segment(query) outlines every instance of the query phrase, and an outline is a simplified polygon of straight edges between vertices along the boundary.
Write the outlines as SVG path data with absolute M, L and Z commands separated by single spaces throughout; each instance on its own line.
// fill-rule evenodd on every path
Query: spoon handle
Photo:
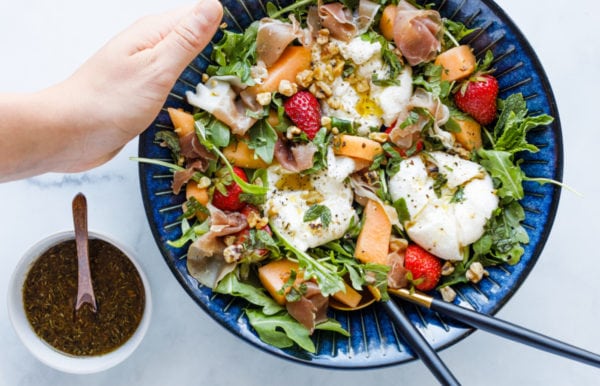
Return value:
M 88 232 L 87 219 L 87 202 L 85 197 L 82 193 L 78 193 L 73 200 L 72 206 L 75 234 L 78 262 L 78 288 L 75 309 L 77 312 L 84 303 L 89 303 L 95 313 L 97 309 L 95 297 L 91 280 L 91 276 L 89 260 Z
M 460 385 L 460 383 L 454 376 L 434 350 L 425 339 L 417 330 L 408 318 L 403 309 L 391 300 L 380 303 L 381 304 L 394 324 L 399 330 L 403 337 L 439 382 L 443 385 Z

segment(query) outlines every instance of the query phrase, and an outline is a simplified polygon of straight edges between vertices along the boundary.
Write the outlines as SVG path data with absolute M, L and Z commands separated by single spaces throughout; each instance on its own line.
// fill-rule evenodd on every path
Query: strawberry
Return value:
M 407 270 L 411 272 L 413 281 L 417 289 L 423 291 L 429 291 L 435 288 L 441 276 L 442 265 L 441 260 L 430 253 L 421 247 L 415 244 L 410 244 L 405 251 L 405 256 L 404 265 Z
M 245 203 L 239 199 L 242 192 L 241 187 L 234 181 L 226 168 L 223 168 L 217 172 L 217 180 L 215 184 L 215 188 L 212 199 L 212 204 L 216 207 L 222 210 L 233 211 L 238 211 L 244 207 Z M 234 166 L 233 169 L 236 175 L 240 177 L 243 180 L 247 182 L 248 180 L 244 170 L 238 167 Z
M 312 140 L 321 127 L 321 115 L 319 102 L 314 95 L 307 91 L 299 91 L 288 99 L 284 104 L 284 108 L 285 112 L 296 126 L 304 132 L 310 140 Z
M 458 108 L 472 116 L 477 121 L 483 125 L 487 125 L 493 122 L 496 117 L 497 111 L 497 98 L 499 90 L 499 86 L 496 78 L 488 74 L 481 74 L 473 77 L 465 82 L 454 95 L 454 100 Z

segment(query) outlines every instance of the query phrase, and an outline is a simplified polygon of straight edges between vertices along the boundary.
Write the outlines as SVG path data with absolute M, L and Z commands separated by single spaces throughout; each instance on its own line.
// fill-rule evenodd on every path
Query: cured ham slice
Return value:
M 311 282 L 305 282 L 306 287 L 306 291 L 298 301 L 288 302 L 286 305 L 287 310 L 291 316 L 307 328 L 312 335 L 316 324 L 326 321 L 327 317 L 326 313 L 328 306 L 328 298 L 323 296 L 315 283 Z
M 347 42 L 349 41 L 357 35 L 358 29 L 354 22 L 352 14 L 349 9 L 340 3 L 331 3 L 319 6 L 318 13 L 321 26 L 328 29 L 333 38 Z
M 190 274 L 200 283 L 213 289 L 221 279 L 235 268 L 236 263 L 227 263 L 223 257 L 223 253 L 225 245 L 221 238 L 225 236 L 237 233 L 246 228 L 248 225 L 246 217 L 242 214 L 237 212 L 225 212 L 209 204 L 207 207 L 210 213 L 210 217 L 211 225 L 208 233 L 201 236 L 191 244 L 188 250 L 187 261 L 187 267 Z
M 292 19 L 292 23 L 286 23 L 278 20 L 267 18 L 260 19 L 257 35 L 256 44 L 257 60 L 264 63 L 267 68 L 274 64 L 288 45 L 298 38 L 301 42 L 304 41 L 304 33 L 296 19 Z
M 412 66 L 433 60 L 441 48 L 441 40 L 443 32 L 442 24 L 442 20 L 439 12 L 432 10 L 421 10 L 416 8 L 405 0 L 401 0 L 398 4 L 393 29 L 394 42 L 408 62 Z
M 283 168 L 296 173 L 309 169 L 313 166 L 313 157 L 317 150 L 317 147 L 311 142 L 304 144 L 298 144 L 291 146 L 286 143 L 282 139 L 278 139 L 275 145 L 274 155 L 276 159 L 281 165 Z

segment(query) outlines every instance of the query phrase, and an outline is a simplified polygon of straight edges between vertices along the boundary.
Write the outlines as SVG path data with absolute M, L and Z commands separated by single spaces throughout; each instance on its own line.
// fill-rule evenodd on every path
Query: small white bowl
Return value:
M 150 321 L 152 310 L 152 303 L 149 283 L 139 264 L 134 260 L 131 253 L 112 238 L 93 232 L 89 232 L 89 237 L 103 240 L 112 244 L 123 252 L 135 266 L 141 278 L 145 292 L 145 305 L 143 315 L 139 325 L 134 333 L 124 344 L 113 351 L 106 354 L 95 356 L 74 356 L 58 351 L 39 337 L 34 331 L 28 320 L 24 309 L 22 289 L 29 270 L 36 259 L 52 246 L 67 240 L 74 239 L 74 231 L 67 231 L 52 235 L 42 240 L 29 249 L 18 263 L 9 282 L 8 297 L 8 314 L 14 329 L 23 343 L 35 357 L 48 366 L 64 372 L 76 374 L 85 374 L 99 372 L 112 367 L 124 361 L 138 347 L 147 331 Z

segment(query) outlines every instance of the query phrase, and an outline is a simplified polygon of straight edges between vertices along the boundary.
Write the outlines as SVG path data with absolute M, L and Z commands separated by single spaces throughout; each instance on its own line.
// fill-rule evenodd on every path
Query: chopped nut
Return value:
M 336 127 L 332 127 L 331 129 L 331 133 L 335 135 L 339 134 L 339 129 Z
M 223 238 L 225 239 L 223 240 L 226 246 L 228 246 L 233 245 L 236 240 L 237 237 L 234 235 L 230 235 Z
M 279 83 L 278 90 L 282 95 L 289 97 L 293 95 L 298 91 L 298 87 L 297 84 L 284 79 Z
M 261 229 L 267 226 L 267 225 L 269 221 L 268 217 L 259 217 L 258 221 L 257 219 L 256 227 L 257 229 Z
M 339 98 L 335 97 L 330 97 L 326 101 L 330 108 L 334 109 L 336 110 L 341 108 L 342 106 L 341 102 L 340 102 Z
M 473 283 L 477 283 L 481 281 L 483 277 L 484 277 L 490 274 L 484 269 L 483 265 L 479 262 L 474 262 L 469 266 L 469 270 L 465 274 L 467 279 L 471 282 Z
M 240 244 L 234 244 L 229 246 L 228 246 L 224 249 L 223 253 L 223 257 L 226 262 L 229 263 L 234 263 L 238 261 L 242 258 L 244 249 L 242 245 Z
M 220 24 L 220 28 L 222 29 L 226 29 L 228 26 L 229 25 L 225 22 L 224 22 Z
M 455 299 L 457 294 L 453 288 L 449 286 L 448 286 L 441 288 L 439 291 L 444 301 L 449 302 L 453 302 Z
M 321 66 L 316 66 L 314 70 L 313 71 L 313 78 L 316 80 L 323 80 L 323 70 Z
M 326 116 L 322 116 L 321 119 L 321 126 L 325 127 L 328 129 L 330 129 L 332 120 L 331 119 L 330 117 Z
M 320 45 L 324 45 L 324 44 L 328 43 L 329 39 L 329 35 L 330 33 L 328 29 L 324 28 L 324 29 L 319 30 L 316 42 Z
M 260 219 L 260 215 L 255 211 L 250 211 L 247 217 L 247 221 L 250 228 L 255 228 L 257 225 L 258 220 Z
M 258 103 L 262 106 L 266 106 L 270 104 L 271 102 L 271 98 L 272 96 L 270 92 L 264 92 L 256 95 L 256 99 Z
M 316 191 L 312 190 L 314 191 L 303 192 L 300 197 L 305 200 L 307 205 L 311 205 L 323 202 L 324 198 L 324 197 L 320 192 Z
M 384 143 L 386 142 L 388 138 L 388 134 L 384 132 L 372 132 L 368 134 L 369 139 L 370 139 L 380 143 Z
M 268 71 L 264 65 L 258 65 L 256 66 L 252 66 L 250 71 L 250 75 L 257 84 L 262 84 L 264 81 L 268 76 Z
M 343 60 L 337 60 L 335 66 L 333 67 L 332 74 L 334 77 L 338 77 L 342 75 L 345 63 Z
M 369 91 L 370 89 L 369 81 L 365 79 L 363 79 L 359 81 L 356 86 L 356 91 L 359 93 L 365 93 Z
M 313 80 L 313 71 L 311 70 L 304 70 L 299 73 L 298 73 L 296 77 L 296 81 L 298 85 L 304 88 L 308 88 L 311 84 Z
M 447 261 L 443 264 L 441 272 L 442 276 L 447 276 L 453 273 L 455 269 L 454 264 L 453 264 L 449 261 Z
M 210 178 L 206 176 L 202 176 L 197 184 L 198 188 L 202 189 L 206 188 L 210 186 L 212 181 L 211 180 Z
M 286 138 L 290 140 L 294 138 L 293 137 L 298 135 L 302 133 L 302 131 L 301 129 L 297 127 L 292 125 L 287 128 L 286 134 Z
M 318 81 L 316 84 L 321 90 L 325 95 L 325 96 L 330 97 L 333 93 L 333 92 L 330 86 L 323 81 Z
M 203 83 L 207 82 L 209 78 L 209 75 L 205 73 L 203 73 L 201 79 Z

